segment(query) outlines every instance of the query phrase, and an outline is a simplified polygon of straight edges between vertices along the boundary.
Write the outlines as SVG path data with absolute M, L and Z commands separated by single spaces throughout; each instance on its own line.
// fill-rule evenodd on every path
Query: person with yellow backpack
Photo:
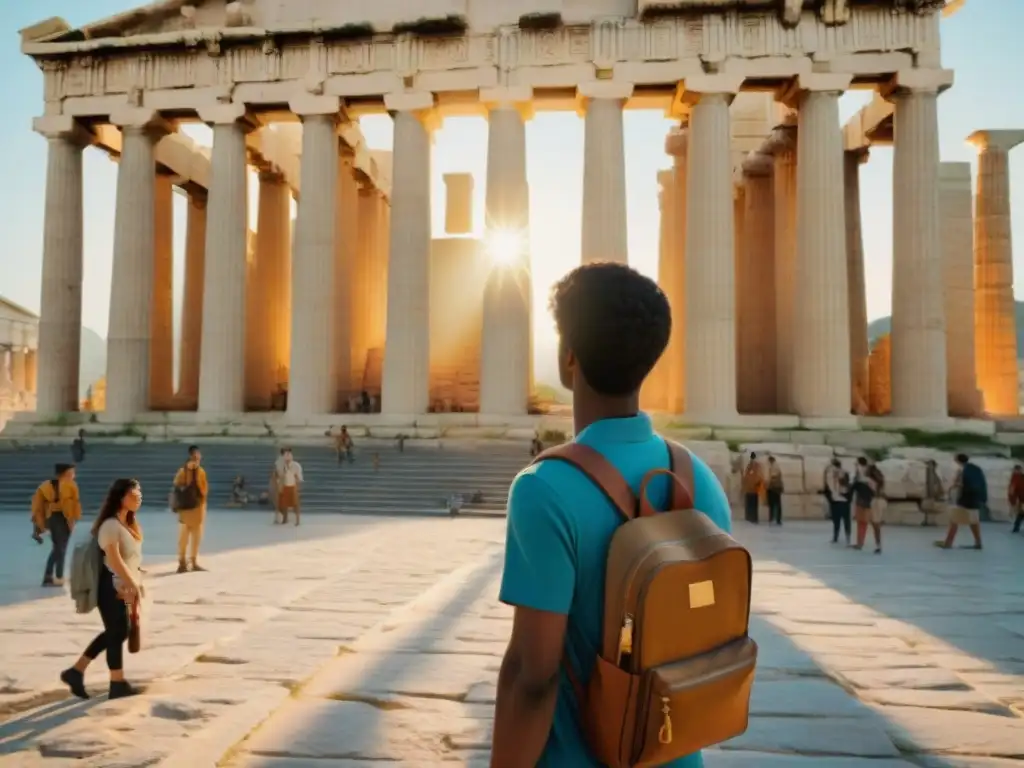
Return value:
M 554 287 L 551 305 L 560 338 L 558 358 L 561 383 L 573 393 L 574 440 L 542 452 L 514 481 L 509 492 L 504 568 L 499 599 L 515 608 L 512 630 L 498 678 L 491 756 L 491 768 L 625 768 L 629 766 L 701 768 L 701 750 L 746 731 L 758 647 L 748 634 L 752 569 L 750 554 L 729 535 L 731 512 L 724 490 L 709 466 L 683 447 L 659 436 L 639 406 L 639 389 L 668 344 L 672 316 L 667 298 L 654 282 L 623 264 L 596 261 L 573 270 Z
M 76 467 L 72 464 L 56 464 L 54 470 L 54 476 L 40 485 L 33 496 L 31 504 L 31 515 L 33 526 L 33 537 L 41 544 L 41 531 L 49 530 L 51 538 L 51 551 L 46 563 L 42 587 L 62 587 L 64 582 L 63 576 L 67 549 L 74 527 L 82 515 L 79 489 L 75 480 Z

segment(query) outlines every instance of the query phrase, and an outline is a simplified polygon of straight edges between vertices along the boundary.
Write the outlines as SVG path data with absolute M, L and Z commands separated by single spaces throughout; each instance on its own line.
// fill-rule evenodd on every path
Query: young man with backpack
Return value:
M 982 550 L 980 522 L 980 510 L 987 502 L 987 483 L 983 470 L 971 461 L 966 454 L 961 453 L 955 456 L 959 471 L 953 490 L 955 497 L 950 519 L 950 523 L 945 540 L 935 542 L 936 546 L 942 549 L 949 549 L 953 547 L 960 525 L 968 525 L 974 537 L 973 549 Z
M 189 571 L 206 571 L 197 561 L 198 553 L 203 536 L 208 492 L 208 483 L 205 471 L 201 465 L 201 453 L 198 446 L 193 445 L 188 448 L 188 461 L 176 473 L 172 495 L 172 508 L 179 516 L 179 529 L 178 550 L 179 562 L 177 573 L 185 573 Z M 190 555 L 190 561 L 186 559 L 186 555 Z
M 738 734 L 746 727 L 747 703 L 756 647 L 746 636 L 749 601 L 749 555 L 729 537 L 731 515 L 726 493 L 708 466 L 681 447 L 666 444 L 639 408 L 639 388 L 667 346 L 671 327 L 669 302 L 655 283 L 624 265 L 592 262 L 569 273 L 553 289 L 551 306 L 559 334 L 559 368 L 562 384 L 573 391 L 574 441 L 545 451 L 512 484 L 509 497 L 506 550 L 500 600 L 515 607 L 513 628 L 498 680 L 491 764 L 493 768 L 591 768 L 639 764 L 694 768 L 703 765 L 699 749 Z M 679 559 L 696 540 L 706 545 L 705 558 L 724 564 L 715 578 L 701 576 L 684 585 L 663 580 L 694 565 Z M 689 648 L 718 649 L 727 666 L 712 661 L 722 687 L 717 693 L 703 686 L 707 670 L 688 667 Z M 718 644 L 732 639 L 725 611 L 740 625 L 738 643 Z M 679 535 L 674 526 L 688 527 L 692 535 Z

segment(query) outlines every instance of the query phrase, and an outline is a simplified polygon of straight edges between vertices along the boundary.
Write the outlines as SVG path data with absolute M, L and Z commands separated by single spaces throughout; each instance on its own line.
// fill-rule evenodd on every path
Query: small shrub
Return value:
M 335 30 L 330 33 L 330 38 L 337 40 L 353 41 L 362 39 L 371 38 L 375 35 L 375 30 L 372 24 L 368 22 L 353 23 L 346 24 Z
M 557 12 L 538 12 L 521 15 L 518 22 L 520 29 L 527 30 L 547 30 L 559 28 L 563 26 L 563 20 L 561 14 Z
M 566 433 L 564 431 L 556 429 L 547 429 L 541 432 L 540 437 L 541 441 L 546 445 L 556 445 L 564 443 L 568 440 Z
M 464 17 L 454 15 L 450 15 L 443 18 L 421 18 L 415 21 L 396 23 L 392 28 L 392 33 L 396 35 L 409 34 L 420 36 L 436 36 L 462 34 L 466 32 L 468 25 Z

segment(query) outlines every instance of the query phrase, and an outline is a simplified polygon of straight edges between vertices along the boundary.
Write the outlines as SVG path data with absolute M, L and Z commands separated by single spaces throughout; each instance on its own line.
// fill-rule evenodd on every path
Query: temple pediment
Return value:
M 59 18 L 48 19 L 21 31 L 23 42 L 62 42 L 155 35 L 167 33 L 237 28 L 262 29 L 269 33 L 294 31 L 321 30 L 325 32 L 385 34 L 406 31 L 438 32 L 471 30 L 488 31 L 506 25 L 580 25 L 611 17 L 630 18 L 676 14 L 703 14 L 741 10 L 778 12 L 783 19 L 795 24 L 803 11 L 814 10 L 828 23 L 845 23 L 851 9 L 860 6 L 882 6 L 919 12 L 947 5 L 946 0 L 245 0 L 161 0 L 75 29 Z

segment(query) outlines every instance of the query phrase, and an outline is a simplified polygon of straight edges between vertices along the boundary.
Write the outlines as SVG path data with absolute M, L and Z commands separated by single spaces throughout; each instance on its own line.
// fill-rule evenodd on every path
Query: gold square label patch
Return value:
M 694 609 L 711 606 L 715 604 L 714 581 L 709 580 L 700 582 L 689 584 L 689 598 L 690 608 Z

